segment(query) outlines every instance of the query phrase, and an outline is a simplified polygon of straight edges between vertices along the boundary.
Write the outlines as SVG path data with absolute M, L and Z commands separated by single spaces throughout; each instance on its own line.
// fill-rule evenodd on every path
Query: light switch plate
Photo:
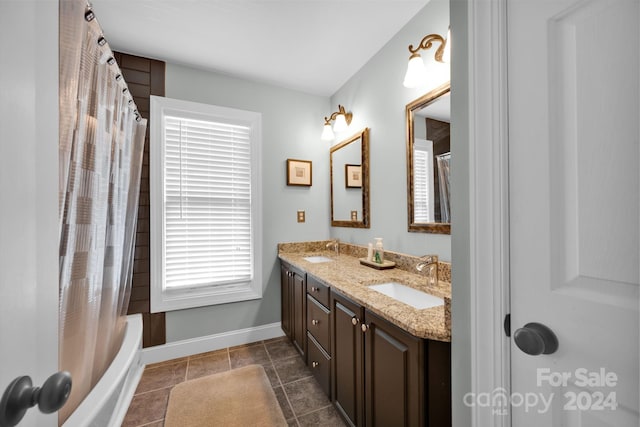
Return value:
M 297 221 L 300 223 L 304 223 L 305 221 L 305 211 L 303 210 L 298 210 L 297 213 Z

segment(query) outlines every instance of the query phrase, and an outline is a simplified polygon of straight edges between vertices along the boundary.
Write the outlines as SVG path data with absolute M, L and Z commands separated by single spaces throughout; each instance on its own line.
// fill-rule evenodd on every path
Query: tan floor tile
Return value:
M 268 340 L 199 354 L 147 366 L 125 419 L 123 427 L 163 427 L 169 393 L 173 385 L 183 382 L 186 377 L 192 379 L 252 364 L 260 364 L 264 367 L 280 406 L 289 426 L 341 426 L 345 425 L 292 345 L 286 337 Z
M 207 352 L 195 354 L 188 357 L 189 360 L 192 360 L 198 358 L 211 356 L 219 353 L 223 353 L 227 355 L 228 357 L 228 348 L 224 348 L 224 349 L 215 350 Z
M 188 357 L 180 357 L 182 358 L 178 358 L 160 362 L 155 363 L 146 365 L 145 368 L 151 369 L 163 366 L 175 364 L 189 360 L 188 359 Z
M 336 427 L 341 426 L 346 426 L 346 425 L 338 413 L 332 405 L 299 417 L 298 418 L 298 422 L 301 427 L 324 426 L 332 426 Z
M 206 356 L 190 359 L 189 362 L 187 372 L 187 379 L 189 380 L 213 374 L 230 370 L 230 366 L 228 354 L 225 350 L 224 352 L 214 352 Z
M 186 375 L 187 361 L 185 360 L 178 363 L 162 365 L 152 368 L 146 367 L 135 394 L 172 386 L 184 381 Z
M 284 390 L 288 397 L 294 412 L 297 416 L 304 415 L 322 408 L 328 406 L 330 403 L 327 397 L 322 390 L 314 377 L 310 377 L 298 381 L 283 385 Z
M 285 418 L 286 419 L 294 418 L 295 416 L 282 387 L 277 387 L 273 389 L 273 390 Z
M 273 364 L 268 364 L 262 365 L 268 377 L 272 387 L 274 388 L 282 385 L 281 384 L 281 383 Z
M 230 348 L 229 355 L 232 369 L 245 366 L 252 364 L 259 364 L 263 365 L 271 363 L 271 361 L 265 349 L 264 345 L 254 345 L 254 346 Z
M 302 359 L 298 356 L 288 358 L 274 361 L 274 366 L 282 383 L 285 384 L 311 376 L 312 374 Z
M 121 427 L 135 427 L 140 426 L 164 419 L 170 391 L 170 387 L 137 395 L 133 398 Z
M 277 361 L 275 360 L 296 356 L 299 354 L 298 353 L 293 345 L 288 339 L 280 339 L 276 341 L 265 342 L 266 349 L 270 356 L 272 360 Z

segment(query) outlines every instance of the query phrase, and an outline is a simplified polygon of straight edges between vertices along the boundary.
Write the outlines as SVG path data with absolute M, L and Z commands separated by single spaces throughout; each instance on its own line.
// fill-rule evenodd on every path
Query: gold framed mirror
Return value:
M 450 199 L 449 195 L 450 169 L 450 83 L 448 82 L 406 105 L 406 130 L 408 231 L 441 234 L 450 234 Z
M 370 228 L 369 211 L 369 127 L 330 148 L 330 189 L 331 225 L 341 227 Z

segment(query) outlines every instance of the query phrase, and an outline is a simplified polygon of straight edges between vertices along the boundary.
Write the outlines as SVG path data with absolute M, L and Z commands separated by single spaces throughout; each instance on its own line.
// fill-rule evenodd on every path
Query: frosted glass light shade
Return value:
M 346 119 L 344 114 L 338 114 L 336 117 L 334 127 L 334 131 L 339 133 L 344 131 L 347 130 L 348 126 Z
M 321 139 L 327 141 L 333 140 L 335 136 L 334 135 L 333 131 L 330 124 L 325 124 L 321 135 Z
M 445 44 L 443 53 L 442 60 L 445 64 L 450 62 L 451 54 L 451 38 L 450 29 L 449 29 L 445 40 Z
M 410 58 L 404 80 L 403 85 L 408 88 L 414 88 L 422 85 L 426 83 L 426 69 L 423 60 L 419 54 L 413 54 Z

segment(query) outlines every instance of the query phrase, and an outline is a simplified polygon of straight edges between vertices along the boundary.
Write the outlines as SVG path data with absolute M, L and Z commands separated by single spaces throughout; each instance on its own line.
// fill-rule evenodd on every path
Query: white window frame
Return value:
M 261 113 L 162 97 L 150 96 L 150 116 L 151 120 L 150 139 L 150 258 L 150 308 L 153 313 L 257 299 L 261 298 L 263 290 L 262 275 L 262 205 L 261 170 Z M 182 117 L 189 119 L 215 121 L 244 125 L 251 127 L 251 248 L 253 261 L 251 279 L 246 282 L 221 286 L 206 286 L 184 289 L 165 289 L 164 266 L 165 218 L 164 175 L 165 143 L 164 138 L 165 116 Z

